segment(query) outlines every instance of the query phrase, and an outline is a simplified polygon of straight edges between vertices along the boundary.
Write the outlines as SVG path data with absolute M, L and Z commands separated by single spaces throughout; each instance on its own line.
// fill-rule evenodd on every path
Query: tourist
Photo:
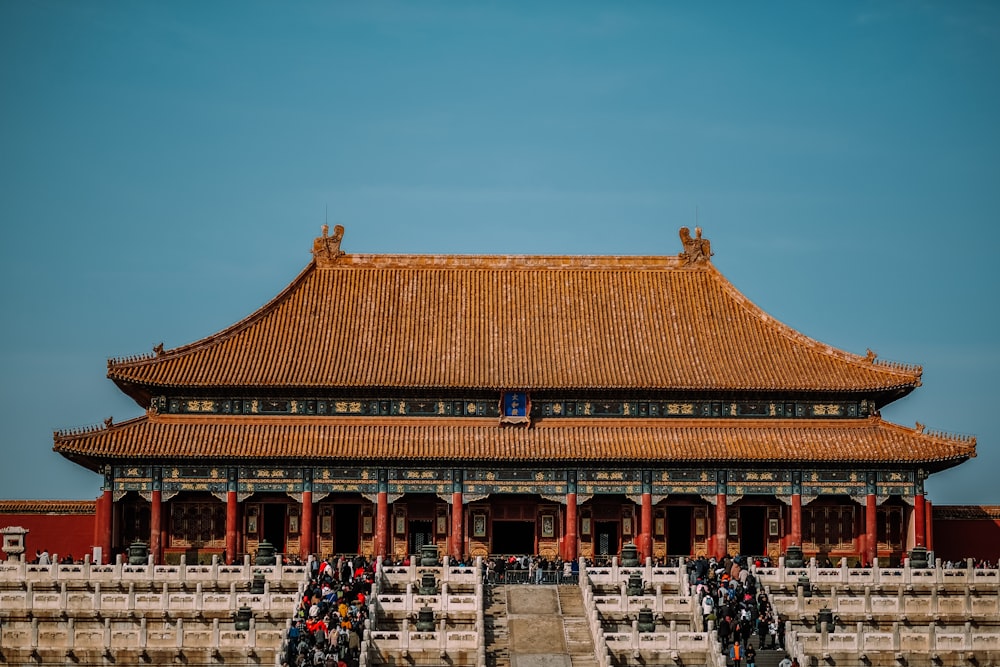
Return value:
M 778 663 L 778 667 L 792 667 L 792 662 L 789 658 L 787 654 L 786 654 L 784 658 Z
M 752 644 L 747 643 L 744 656 L 746 667 L 755 667 L 756 652 L 752 645 Z

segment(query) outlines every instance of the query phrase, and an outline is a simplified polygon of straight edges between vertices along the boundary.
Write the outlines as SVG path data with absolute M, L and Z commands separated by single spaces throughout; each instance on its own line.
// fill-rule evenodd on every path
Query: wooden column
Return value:
M 720 561 L 726 555 L 728 550 L 727 539 L 727 498 L 725 493 L 718 493 L 716 500 L 716 514 L 715 521 L 716 525 L 715 556 Z
M 639 548 L 640 555 L 643 560 L 652 557 L 652 525 L 653 521 L 652 514 L 652 506 L 651 493 L 643 492 L 641 499 L 641 519 L 640 524 L 641 530 Z
M 387 470 L 379 470 L 379 477 L 377 498 L 376 505 L 376 531 L 374 543 L 375 557 L 387 555 L 387 550 L 389 542 L 389 522 L 388 491 Z
M 452 498 L 452 517 L 451 534 L 449 540 L 449 554 L 455 559 L 461 559 L 464 554 L 464 516 L 463 493 L 460 491 L 453 491 Z
M 161 515 L 162 509 L 162 496 L 161 491 L 157 489 L 152 491 L 151 497 L 150 518 L 150 553 L 154 559 L 154 564 L 161 564 L 162 560 L 161 527 L 162 523 Z
M 226 510 L 226 558 L 227 564 L 232 564 L 235 560 L 237 549 L 238 504 L 237 493 L 235 490 L 227 491 Z
M 933 509 L 931 501 L 925 499 L 925 521 L 926 547 L 929 552 L 934 550 L 933 537 Z
M 313 550 L 313 533 L 314 535 L 313 523 L 314 507 L 312 499 L 312 490 L 303 491 L 302 498 L 300 536 L 300 557 L 305 563 Z
M 870 566 L 877 562 L 877 501 L 874 493 L 869 493 L 866 497 L 866 555 L 865 553 L 866 564 Z
M 925 504 L 924 496 L 921 492 L 914 495 L 913 523 L 914 527 L 914 545 L 917 547 L 926 547 L 925 529 L 926 531 Z
M 105 466 L 103 491 L 100 500 L 97 522 L 99 533 L 96 542 L 97 546 L 101 547 L 103 563 L 114 563 L 115 559 L 111 551 L 112 545 L 113 519 L 113 482 L 112 469 L 110 465 Z
M 802 522 L 801 497 L 801 493 L 793 493 L 791 497 L 790 520 L 790 533 L 791 545 L 802 547 Z
M 463 482 L 464 477 L 461 469 L 452 469 L 452 478 L 451 529 L 448 542 L 448 554 L 455 559 L 461 559 L 465 553 L 464 529 Z
M 575 469 L 567 472 L 567 483 L 566 506 L 565 525 L 563 533 L 563 559 L 570 561 L 576 560 L 578 552 L 577 515 L 577 478 Z
M 227 469 L 226 523 L 226 563 L 231 564 L 235 562 L 238 551 L 239 512 L 237 470 L 234 466 Z

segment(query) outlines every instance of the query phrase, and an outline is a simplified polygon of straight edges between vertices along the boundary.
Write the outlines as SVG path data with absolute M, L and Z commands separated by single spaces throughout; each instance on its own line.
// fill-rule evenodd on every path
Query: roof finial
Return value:
M 322 225 L 322 236 L 315 239 L 312 252 L 318 266 L 329 266 L 333 264 L 339 256 L 344 254 L 340 247 L 344 232 L 344 227 L 340 225 L 335 225 L 333 236 L 328 236 L 329 228 L 327 224 Z
M 712 255 L 710 244 L 710 240 L 702 238 L 702 231 L 700 227 L 696 227 L 695 232 L 695 237 L 692 238 L 688 227 L 681 227 L 679 233 L 684 249 L 680 256 L 686 265 L 702 264 L 709 262 Z

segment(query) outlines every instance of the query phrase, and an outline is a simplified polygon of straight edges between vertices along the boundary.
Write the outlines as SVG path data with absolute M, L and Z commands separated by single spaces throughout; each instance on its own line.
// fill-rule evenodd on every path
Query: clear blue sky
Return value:
M 993 2 L 538 3 L 418 2 L 149 2 L 9 0 L 0 3 L 0 194 L 2 297 L 0 412 L 0 498 L 93 499 L 101 480 L 52 452 L 52 430 L 136 417 L 141 410 L 106 379 L 106 359 L 189 343 L 241 319 L 278 293 L 305 266 L 325 216 L 347 228 L 343 248 L 352 253 L 677 254 L 679 226 L 699 224 L 713 244 L 715 265 L 750 299 L 800 332 L 851 352 L 924 365 L 924 386 L 882 412 L 889 421 L 978 436 L 979 458 L 930 479 L 929 498 L 937 504 L 1000 504 L 998 288 L 1000 284 L 1000 4 Z

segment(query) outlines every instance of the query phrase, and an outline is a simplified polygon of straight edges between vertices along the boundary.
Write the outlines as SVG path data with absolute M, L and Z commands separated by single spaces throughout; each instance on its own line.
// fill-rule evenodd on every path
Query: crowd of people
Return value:
M 375 574 L 374 563 L 361 556 L 350 557 L 341 556 L 311 561 L 310 580 L 297 607 L 286 641 L 282 664 L 291 667 L 355 667 L 359 664 L 361 640 L 367 615 L 366 599 L 370 596 Z
M 760 589 L 749 563 L 741 556 L 726 556 L 720 561 L 700 556 L 686 564 L 689 583 L 701 609 L 703 632 L 715 627 L 723 652 L 735 667 L 755 667 L 757 651 L 785 651 L 786 619 L 774 609 L 766 592 Z M 756 636 L 756 648 L 752 640 Z

